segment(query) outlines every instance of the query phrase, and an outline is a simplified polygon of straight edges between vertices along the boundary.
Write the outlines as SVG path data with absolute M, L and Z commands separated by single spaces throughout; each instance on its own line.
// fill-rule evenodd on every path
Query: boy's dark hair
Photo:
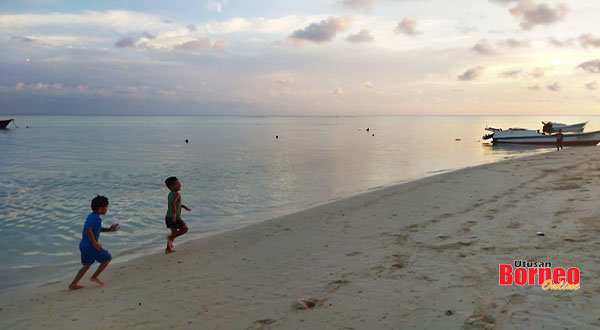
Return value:
M 165 180 L 166 187 L 167 186 L 168 188 L 172 188 L 170 187 L 178 180 L 177 177 L 173 176 L 170 177 Z
M 92 210 L 95 211 L 102 207 L 103 207 L 109 204 L 108 198 L 104 196 L 97 195 L 96 197 L 92 199 L 91 206 Z

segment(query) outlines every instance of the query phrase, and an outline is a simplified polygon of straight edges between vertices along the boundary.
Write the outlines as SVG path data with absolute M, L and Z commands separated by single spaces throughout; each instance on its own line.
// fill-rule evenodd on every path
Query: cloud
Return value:
M 374 85 L 371 81 L 367 81 L 362 85 L 366 88 L 373 88 L 374 86 Z
M 16 42 L 30 43 L 32 43 L 36 42 L 36 40 L 30 37 L 22 36 L 24 37 L 16 37 L 14 36 L 9 39 Z
M 589 72 L 594 73 L 600 73 L 600 59 L 596 59 L 596 60 L 587 61 L 580 64 L 577 67 Z
M 277 85 L 286 86 L 292 85 L 295 81 L 296 78 L 294 76 L 286 75 L 287 76 L 278 78 L 273 77 L 273 80 Z
M 507 78 L 514 79 L 518 78 L 522 72 L 522 70 L 518 69 L 520 70 L 514 70 L 504 71 L 498 75 L 502 78 Z
M 136 48 L 137 46 L 138 41 L 144 39 L 148 40 L 152 40 L 156 38 L 156 36 L 144 31 L 143 33 L 142 33 L 138 36 L 129 36 L 120 38 L 115 44 L 116 47 L 123 48 Z
M 204 37 L 203 38 L 199 38 L 195 40 L 189 41 L 182 44 L 177 47 L 178 48 L 189 51 L 205 51 L 209 49 L 211 47 L 209 38 Z
M 515 39 L 509 38 L 508 39 L 502 40 L 497 42 L 497 44 L 504 47 L 513 48 L 518 48 L 527 47 L 531 46 L 529 41 L 519 41 Z
M 510 14 L 521 19 L 520 26 L 524 29 L 528 30 L 538 25 L 551 25 L 564 19 L 569 11 L 567 4 L 559 3 L 553 8 L 544 3 L 537 4 L 532 0 L 522 0 L 517 3 L 517 5 L 509 10 Z
M 333 92 L 334 95 L 344 95 L 344 90 L 342 88 L 338 87 L 339 88 L 335 88 Z
M 594 34 L 590 33 L 580 35 L 578 38 L 570 38 L 563 41 L 556 39 L 551 37 L 547 39 L 547 43 L 553 46 L 561 48 L 574 47 L 578 45 L 583 48 L 593 48 L 600 47 L 600 38 Z
M 541 88 L 539 84 L 535 84 L 537 85 L 529 86 L 526 88 L 533 91 L 537 91 L 541 90 Z
M 575 40 L 571 38 L 564 41 L 561 41 L 552 37 L 548 37 L 550 38 L 547 38 L 547 43 L 552 46 L 560 48 L 571 47 L 575 46 Z
M 80 85 L 76 87 L 72 86 L 65 86 L 61 83 L 56 82 L 52 83 L 39 82 L 30 84 L 26 84 L 22 82 L 19 82 L 12 87 L 8 87 L 0 86 L 0 91 L 15 92 L 24 92 L 37 95 L 52 95 L 54 96 L 72 94 L 81 94 L 106 97 L 111 94 L 102 88 L 90 88 Z M 116 90 L 121 91 L 117 87 Z
M 366 29 L 362 29 L 359 33 L 353 35 L 349 35 L 345 40 L 352 43 L 359 43 L 370 42 L 374 40 L 374 36 L 370 33 L 370 31 Z
M 185 27 L 190 31 L 193 32 L 197 31 L 196 25 L 195 27 L 193 24 L 190 24 Z
M 544 77 L 546 69 L 545 68 L 537 67 L 531 71 L 530 76 L 532 76 L 534 78 L 540 78 Z
M 305 41 L 319 43 L 323 43 L 331 41 L 338 33 L 344 32 L 350 28 L 353 23 L 353 18 L 349 16 L 342 16 L 338 17 L 331 17 L 318 23 L 313 23 L 303 29 L 294 31 L 290 38 L 292 41 Z
M 226 42 L 223 40 L 219 40 L 215 42 L 211 45 L 210 39 L 206 37 L 199 37 L 201 38 L 194 39 L 175 46 L 175 48 L 184 50 L 188 51 L 199 52 L 211 51 L 210 50 L 217 52 L 224 53 L 226 49 Z
M 131 37 L 124 37 L 120 39 L 115 43 L 116 48 L 117 47 L 122 48 L 133 48 L 138 40 L 139 40 L 139 38 Z
M 589 33 L 581 35 L 578 39 L 579 41 L 581 46 L 585 48 L 592 47 L 600 47 L 600 37 L 590 33 Z
M 115 87 L 115 93 L 122 95 L 134 95 L 139 93 L 139 89 L 137 87 L 133 86 L 117 86 L 119 87 Z
M 141 35 L 141 39 L 142 38 L 150 39 L 151 40 L 156 38 L 156 35 L 153 35 L 149 33 L 144 31 Z
M 362 10 L 367 10 L 371 8 L 378 1 L 376 0 L 337 0 L 336 5 L 347 8 L 355 10 L 357 9 Z
M 156 91 L 157 94 L 164 97 L 172 97 L 176 95 L 176 91 L 172 90 L 168 90 L 160 89 Z
M 473 80 L 482 75 L 485 68 L 486 67 L 478 66 L 467 70 L 462 74 L 456 77 L 458 78 L 458 79 L 462 81 L 469 81 Z
M 561 90 L 561 86 L 559 82 L 554 82 L 554 83 L 547 86 L 547 88 L 550 92 L 551 91 L 557 92 Z
M 596 81 L 591 82 L 587 83 L 584 85 L 586 89 L 591 90 L 596 90 L 598 89 L 598 85 Z
M 470 34 L 474 32 L 476 32 L 479 30 L 475 27 L 473 27 L 460 25 L 456 27 L 456 31 L 462 34 Z
M 487 56 L 495 55 L 495 51 L 492 46 L 488 44 L 486 39 L 484 39 L 477 43 L 474 47 L 473 45 L 472 50 L 479 54 Z
M 213 44 L 212 49 L 217 52 L 224 53 L 226 49 L 226 42 L 223 40 L 218 40 Z
M 223 11 L 223 7 L 224 7 L 228 4 L 228 0 L 222 0 L 220 1 L 207 1 L 206 5 L 205 6 L 206 9 L 211 12 L 216 12 L 220 13 Z
M 108 27 L 120 33 L 129 33 L 137 30 L 158 31 L 170 28 L 172 23 L 167 22 L 162 18 L 152 15 L 134 12 L 118 10 L 113 10 L 104 12 L 88 11 L 76 14 L 56 13 L 30 14 L 16 14 L 0 15 L 0 28 L 4 29 L 25 28 L 39 26 L 69 26 L 74 25 L 93 26 Z
M 413 36 L 421 33 L 421 32 L 417 30 L 417 22 L 414 18 L 406 17 L 395 27 L 394 32 L 396 34 L 401 34 L 401 33 L 406 35 Z
M 56 46 L 69 45 L 80 44 L 83 39 L 77 36 L 67 35 L 26 35 L 28 36 L 16 37 L 11 37 L 9 40 L 16 42 L 18 42 L 41 46 Z M 87 41 L 93 41 L 95 38 L 88 38 Z

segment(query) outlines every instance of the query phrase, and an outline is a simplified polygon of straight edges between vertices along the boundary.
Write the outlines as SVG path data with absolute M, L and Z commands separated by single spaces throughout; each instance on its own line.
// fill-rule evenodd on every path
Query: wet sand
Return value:
M 107 284 L 103 288 L 87 280 L 95 265 L 81 282 L 86 288 L 75 291 L 66 290 L 71 277 L 25 289 L 0 292 L 0 329 L 45 328 L 77 329 L 88 327 L 103 329 L 396 329 L 404 328 L 497 329 L 565 328 L 582 329 L 600 327 L 600 283 L 595 279 L 600 270 L 598 251 L 600 243 L 600 148 L 572 148 L 460 170 L 374 191 L 240 229 L 176 246 L 177 252 L 169 255 L 154 254 L 123 264 L 110 265 L 100 278 Z M 581 272 L 581 289 L 577 291 L 544 291 L 538 286 L 498 286 L 498 265 L 516 260 L 550 261 L 553 267 L 578 267 Z

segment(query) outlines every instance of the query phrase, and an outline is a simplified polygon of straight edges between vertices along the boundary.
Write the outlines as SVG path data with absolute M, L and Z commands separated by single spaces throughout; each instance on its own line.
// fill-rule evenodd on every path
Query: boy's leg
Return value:
M 97 278 L 108 265 L 112 259 L 108 259 L 100 264 L 100 265 L 96 271 L 91 277 L 90 280 L 95 282 L 101 285 L 102 286 L 105 284 Z
M 170 228 L 172 233 L 169 237 L 169 241 L 168 242 L 166 250 L 165 248 L 165 253 L 166 253 L 176 252 L 173 248 L 173 242 L 175 238 L 180 236 L 188 232 L 189 229 L 188 229 L 187 225 L 184 224 L 182 228 L 174 229 L 176 228 Z
M 90 267 L 92 265 L 85 265 L 85 263 L 81 269 L 80 269 L 71 283 L 68 288 L 70 289 L 68 290 L 74 290 L 79 289 L 85 287 L 83 286 L 78 285 L 78 283 L 85 274 Z
M 169 253 L 174 252 L 173 247 L 173 241 L 176 233 L 176 229 L 171 227 L 172 228 L 168 228 L 171 230 L 171 235 L 167 236 L 167 245 L 165 251 L 165 253 Z
M 176 228 L 171 228 L 172 233 L 169 237 L 172 243 L 173 240 L 174 241 L 175 238 L 187 233 L 188 229 L 187 225 L 185 225 L 181 228 L 175 229 Z
M 187 225 L 185 225 L 181 228 L 177 229 L 175 233 L 173 233 L 172 238 L 173 241 L 175 238 L 180 236 L 188 232 L 188 228 Z

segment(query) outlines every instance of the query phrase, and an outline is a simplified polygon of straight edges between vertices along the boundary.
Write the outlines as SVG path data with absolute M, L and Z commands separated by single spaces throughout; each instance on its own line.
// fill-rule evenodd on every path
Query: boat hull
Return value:
M 6 129 L 6 127 L 7 127 L 9 123 L 13 121 L 13 119 L 8 119 L 10 120 L 0 120 L 0 129 Z
M 534 136 L 520 136 L 498 137 L 494 137 L 492 143 L 495 144 L 519 144 L 543 146 L 556 146 L 556 135 L 545 135 L 539 134 Z M 596 131 L 592 132 L 569 134 L 564 134 L 563 142 L 563 146 L 592 146 L 600 143 L 600 131 Z

